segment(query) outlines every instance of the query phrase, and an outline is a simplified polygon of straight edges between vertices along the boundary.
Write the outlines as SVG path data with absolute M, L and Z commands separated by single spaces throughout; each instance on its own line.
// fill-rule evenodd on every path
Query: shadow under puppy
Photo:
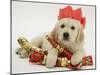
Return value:
M 83 46 L 84 48 L 84 33 L 83 31 L 85 23 L 85 18 L 82 17 L 81 9 L 79 9 L 73 10 L 71 6 L 68 6 L 66 7 L 62 9 L 61 8 L 59 13 L 58 20 L 58 21 L 53 30 L 49 33 L 43 34 L 43 35 L 33 39 L 31 42 L 32 45 L 37 47 L 41 47 L 43 49 L 48 51 L 47 59 L 46 62 L 46 66 L 49 68 L 51 68 L 55 66 L 57 61 L 57 58 L 59 53 L 57 49 L 53 47 L 50 43 L 46 38 L 46 35 L 48 35 L 58 42 L 59 44 L 60 45 L 65 48 L 67 48 L 70 52 L 74 53 L 73 54 L 71 58 L 71 64 L 73 65 L 77 65 L 79 62 L 80 64 L 80 62 L 85 55 L 85 52 Z M 22 54 L 26 54 L 24 53 L 26 52 L 22 53 Z

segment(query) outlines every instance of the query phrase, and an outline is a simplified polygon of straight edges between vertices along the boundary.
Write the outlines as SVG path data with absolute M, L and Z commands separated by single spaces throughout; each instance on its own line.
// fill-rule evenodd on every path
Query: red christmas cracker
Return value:
M 85 57 L 84 57 L 80 63 L 74 66 L 71 64 L 70 60 L 67 59 L 67 57 L 58 57 L 57 60 L 56 66 L 59 67 L 66 67 L 70 69 L 79 69 L 83 66 L 86 66 L 93 65 L 92 56 L 87 56 Z M 30 54 L 29 58 L 29 62 L 33 63 L 44 64 L 46 63 L 46 60 L 47 54 L 44 53 L 46 52 L 42 53 L 38 51 L 36 52 L 35 50 L 34 52 Z

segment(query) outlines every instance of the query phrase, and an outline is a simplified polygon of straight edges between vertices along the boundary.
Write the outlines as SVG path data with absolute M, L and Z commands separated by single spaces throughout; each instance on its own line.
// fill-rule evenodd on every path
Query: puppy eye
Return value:
M 71 29 L 74 30 L 75 28 L 76 27 L 72 26 Z
M 61 28 L 64 28 L 66 26 L 63 24 L 62 23 Z

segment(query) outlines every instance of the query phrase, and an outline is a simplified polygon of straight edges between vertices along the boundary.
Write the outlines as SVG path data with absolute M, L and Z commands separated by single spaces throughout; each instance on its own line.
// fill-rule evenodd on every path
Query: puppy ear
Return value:
M 57 24 L 51 32 L 51 37 L 52 37 L 57 40 L 58 37 L 57 30 L 58 27 Z
M 84 40 L 84 35 L 83 28 L 81 26 L 78 31 L 77 37 L 76 38 L 76 42 L 79 43 L 83 42 Z

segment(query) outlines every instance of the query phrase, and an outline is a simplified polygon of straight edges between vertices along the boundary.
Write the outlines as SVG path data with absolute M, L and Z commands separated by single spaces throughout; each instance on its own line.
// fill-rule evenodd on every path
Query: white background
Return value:
M 27 38 L 29 40 L 38 36 L 41 34 L 41 35 L 46 32 L 51 31 L 54 27 L 57 21 L 59 12 L 59 9 L 67 6 L 69 5 L 56 4 L 40 3 L 27 2 L 23 2 L 13 1 L 12 6 L 12 73 L 22 73 L 37 72 L 54 71 L 59 71 L 68 70 L 68 68 L 56 68 L 58 67 L 51 69 L 49 69 L 44 66 L 37 65 L 33 65 L 28 63 L 28 59 L 20 59 L 15 53 L 16 48 L 19 47 L 18 42 L 17 44 L 17 40 L 19 36 L 23 36 Z M 95 6 L 86 6 L 74 5 L 70 5 L 74 8 L 72 9 L 81 8 L 82 8 L 82 15 L 86 17 L 86 25 L 84 30 L 85 36 L 85 42 L 84 46 L 85 44 L 84 50 L 85 50 L 87 54 L 86 54 L 87 56 L 90 55 L 93 57 L 93 66 L 84 67 L 81 69 L 94 69 L 95 67 Z M 26 68 L 23 67 L 25 66 Z M 91 12 L 93 13 L 90 13 Z
M 0 21 L 1 19 L 0 23 L 1 27 L 0 28 L 0 35 L 1 33 L 0 42 L 0 52 L 1 50 L 0 55 L 0 71 L 1 75 L 5 75 L 9 74 L 9 63 L 10 65 L 9 61 L 10 63 L 9 58 L 10 54 L 9 53 L 10 49 L 9 45 L 10 47 L 10 42 L 9 38 L 10 40 L 10 34 L 9 36 L 10 32 L 10 9 L 9 11 L 10 5 L 8 0 L 2 0 L 0 3 Z M 92 74 L 90 75 L 98 74 L 100 71 L 100 66 L 99 68 L 100 64 L 100 57 L 99 59 L 100 55 L 100 49 L 99 51 L 100 47 L 100 42 L 99 44 L 100 39 L 98 39 L 97 44 L 97 70 L 83 71 L 66 72 L 52 73 L 48 73 L 51 75 L 51 74 L 54 75 L 60 75 L 62 74 L 67 75 L 65 74 L 77 75 Z M 84 1 L 80 0 L 81 1 L 75 0 L 77 1 L 73 0 L 68 1 L 64 0 L 48 0 L 50 3 L 50 1 L 53 2 L 60 2 L 65 3 L 63 2 L 69 3 L 84 4 L 96 4 L 97 6 L 97 11 L 98 9 L 97 20 L 98 20 L 97 23 L 98 27 L 97 25 L 98 38 L 100 38 L 99 33 L 100 32 L 99 29 L 100 31 L 99 27 L 100 29 L 99 24 L 100 24 L 99 21 L 100 18 L 98 17 L 100 16 L 99 13 L 100 13 L 99 10 L 100 12 L 99 8 L 100 8 L 99 4 L 99 0 L 94 0 L 96 1 L 90 0 L 82 0 Z M 47 73 L 46 73 L 42 75 L 47 75 Z M 43 1 L 48 1 L 46 0 L 40 0 Z

